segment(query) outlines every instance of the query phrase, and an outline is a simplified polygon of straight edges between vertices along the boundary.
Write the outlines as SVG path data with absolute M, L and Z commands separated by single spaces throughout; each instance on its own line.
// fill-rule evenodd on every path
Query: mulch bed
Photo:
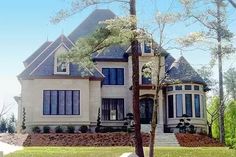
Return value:
M 27 139 L 28 135 L 29 134 L 11 134 L 3 133 L 1 134 L 0 135 L 0 141 L 3 142 L 13 145 L 22 146 L 26 139 Z
M 52 134 L 29 134 L 27 138 L 23 145 L 26 146 L 133 146 L 134 144 L 133 138 L 134 136 L 133 134 L 125 133 L 83 133 L 77 134 L 79 133 L 73 134 L 68 134 L 62 133 L 58 134 L 54 134 L 50 133 Z M 144 146 L 148 146 L 149 142 L 149 134 L 142 134 L 143 138 L 143 144 Z
M 195 134 L 187 134 L 177 133 L 176 136 L 177 139 L 180 145 L 180 146 L 187 147 L 223 147 L 225 146 L 218 141 L 219 140 L 213 139 L 205 135 Z

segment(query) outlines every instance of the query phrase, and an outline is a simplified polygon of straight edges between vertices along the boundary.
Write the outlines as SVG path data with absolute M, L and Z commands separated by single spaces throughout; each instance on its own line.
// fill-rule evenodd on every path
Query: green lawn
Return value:
M 12 154 L 7 155 L 6 157 L 119 157 L 122 153 L 127 152 L 131 152 L 135 149 L 131 147 L 28 147 L 21 151 L 16 152 Z M 155 151 L 156 156 L 161 157 L 236 157 L 236 150 L 231 150 L 227 148 L 182 148 L 184 147 L 176 148 L 172 147 L 174 148 L 168 147 L 170 148 L 156 148 Z M 145 148 L 145 151 L 147 157 L 148 155 L 148 148 Z

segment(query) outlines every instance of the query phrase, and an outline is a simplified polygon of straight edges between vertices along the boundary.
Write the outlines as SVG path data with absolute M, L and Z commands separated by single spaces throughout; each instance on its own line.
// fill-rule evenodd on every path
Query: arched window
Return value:
M 151 84 L 152 80 L 151 79 L 151 74 L 152 76 L 151 72 L 151 68 L 149 66 L 145 65 L 142 67 L 142 84 Z

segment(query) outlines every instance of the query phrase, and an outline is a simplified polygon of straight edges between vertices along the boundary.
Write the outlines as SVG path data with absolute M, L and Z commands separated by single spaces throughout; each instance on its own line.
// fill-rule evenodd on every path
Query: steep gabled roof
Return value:
M 99 22 L 114 18 L 116 16 L 113 12 L 108 9 L 97 9 L 94 11 L 80 24 L 68 37 L 71 41 L 75 43 L 78 39 L 84 36 L 86 36 L 90 34 L 91 32 L 95 31 L 98 26 L 99 26 Z
M 165 71 L 168 71 L 171 66 L 175 60 L 175 59 L 172 55 L 168 54 L 169 55 L 165 56 Z
M 94 53 L 93 56 L 93 60 L 96 61 L 128 61 L 128 54 L 126 53 L 127 47 L 128 46 L 114 45 L 112 46 L 111 46 L 105 49 L 103 52 L 99 53 Z
M 185 83 L 197 83 L 205 85 L 207 84 L 205 82 L 194 69 L 182 55 L 178 60 L 174 61 L 167 72 L 168 76 L 167 80 L 166 80 L 167 82 L 172 81 L 179 81 Z
M 35 59 L 31 64 L 30 66 L 26 67 L 26 69 L 19 75 L 18 76 L 19 79 L 31 79 L 35 78 L 52 77 L 58 77 L 54 75 L 54 54 L 59 47 L 64 46 L 68 51 L 71 47 L 72 49 L 73 44 L 66 36 L 62 35 L 59 37 L 49 46 L 37 57 Z M 95 70 L 96 71 L 92 73 L 91 71 L 85 68 L 78 67 L 78 65 L 72 64 L 70 64 L 70 72 L 69 76 L 72 77 L 83 77 L 85 76 L 98 78 L 102 78 L 103 76 L 101 73 L 97 72 L 96 68 Z
M 52 42 L 51 41 L 47 41 L 43 43 L 35 52 L 24 61 L 23 62 L 26 68 L 29 64 L 31 64 L 34 59 L 39 56 L 41 52 L 47 48 Z

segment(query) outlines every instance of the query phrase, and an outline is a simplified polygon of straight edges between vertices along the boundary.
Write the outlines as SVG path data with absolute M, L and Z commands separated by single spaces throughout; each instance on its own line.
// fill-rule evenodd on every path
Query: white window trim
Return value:
M 57 61 L 58 56 L 66 52 L 56 52 L 54 56 L 54 74 L 59 75 L 69 75 L 70 71 L 70 64 L 69 63 L 65 63 L 67 64 L 66 67 L 66 72 L 59 72 L 57 71 L 57 67 L 58 59 Z
M 150 43 L 151 49 L 151 52 L 149 53 L 145 53 L 144 49 L 145 51 L 145 41 L 144 41 L 142 42 L 141 43 L 141 50 L 142 54 L 147 55 L 145 56 L 150 56 L 151 55 L 152 56 L 154 52 L 154 50 L 152 48 L 153 47 L 152 43 Z

